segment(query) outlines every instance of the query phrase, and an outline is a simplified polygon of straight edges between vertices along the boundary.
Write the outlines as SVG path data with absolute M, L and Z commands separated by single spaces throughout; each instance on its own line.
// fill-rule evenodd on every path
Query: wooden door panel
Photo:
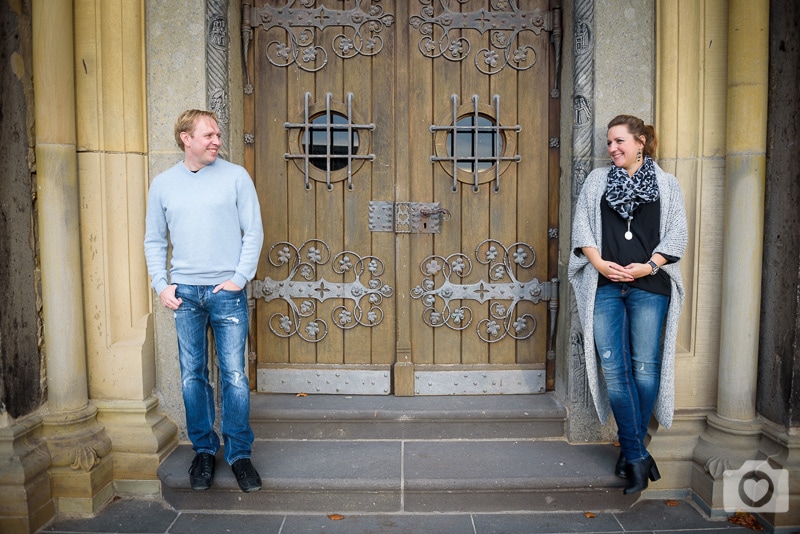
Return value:
M 346 226 L 344 208 L 345 187 L 339 182 L 330 190 L 320 182 L 315 182 L 308 194 L 313 194 L 316 201 L 316 218 L 314 228 L 308 230 L 315 236 L 330 246 L 332 254 L 345 250 L 343 230 Z M 302 90 L 311 92 L 316 103 L 325 102 L 329 92 L 337 102 L 344 102 L 342 91 L 343 81 L 343 60 L 330 53 L 326 67 L 318 71 Z M 325 319 L 330 318 L 327 336 L 324 341 L 315 345 L 317 351 L 316 362 L 322 364 L 343 364 L 344 333 L 341 329 L 334 327 L 335 308 L 339 302 L 335 300 L 327 300 L 318 304 L 318 315 Z M 317 37 L 315 44 L 320 47 L 326 46 L 339 32 L 338 27 L 327 27 L 316 33 Z M 325 279 L 333 283 L 343 283 L 343 276 L 325 270 Z
M 558 171 L 552 171 L 551 114 L 559 110 L 550 100 L 554 64 L 548 31 L 511 31 L 512 26 L 530 29 L 547 18 L 548 1 L 529 2 L 523 10 L 482 0 L 346 1 L 288 2 L 284 0 L 257 0 L 245 13 L 245 26 L 254 28 L 248 59 L 252 66 L 253 96 L 246 100 L 246 128 L 253 132 L 252 170 L 264 208 L 265 248 L 254 285 L 256 300 L 255 338 L 259 391 L 291 391 L 361 393 L 431 394 L 539 392 L 551 333 L 553 287 L 545 283 L 553 276 L 549 225 L 558 203 L 551 198 Z M 331 109 L 370 129 L 358 130 L 360 156 L 366 151 L 375 159 L 357 164 L 350 175 L 304 168 L 303 124 Z M 502 157 L 477 177 L 434 159 L 465 148 L 446 145 L 463 117 L 487 121 L 503 141 Z M 394 234 L 370 226 L 375 202 L 443 207 L 438 230 Z M 520 385 L 494 389 L 491 382 L 497 378 Z M 502 37 L 512 37 L 513 47 L 505 48 Z M 473 130 L 476 139 L 486 130 Z
M 250 130 L 253 134 L 254 152 L 254 169 L 253 176 L 262 206 L 262 219 L 266 235 L 289 235 L 289 220 L 294 220 L 294 203 L 290 201 L 289 183 L 286 176 L 287 169 L 282 156 L 288 149 L 287 138 L 281 121 L 265 119 L 283 116 L 286 96 L 290 90 L 288 70 L 270 69 L 266 54 L 253 54 L 252 59 L 253 94 L 258 95 L 270 94 L 276 91 L 280 92 L 277 98 L 248 99 L 254 106 L 254 119 L 250 125 Z M 256 340 L 256 351 L 259 363 L 285 363 L 290 353 L 289 349 L 292 339 L 272 336 L 268 343 L 264 333 L 270 332 L 270 319 L 277 313 L 286 313 L 285 307 L 278 302 L 266 303 L 258 301 L 256 312 L 256 332 L 252 335 Z M 262 50 L 268 43 L 281 38 L 281 30 L 274 29 L 266 32 L 254 32 L 254 49 Z M 270 260 L 273 255 L 269 253 L 270 241 L 268 237 L 260 259 L 257 278 L 269 270 Z
M 394 129 L 396 121 L 395 106 L 390 103 L 395 91 L 395 69 L 402 68 L 395 62 L 397 42 L 397 20 L 382 31 L 382 48 L 378 55 L 368 58 L 360 58 L 361 69 L 354 71 L 354 77 L 364 72 L 370 72 L 370 76 L 362 78 L 351 90 L 365 100 L 369 100 L 370 121 L 376 125 L 370 138 L 372 143 L 371 152 L 377 156 L 371 167 L 371 196 L 364 200 L 395 201 L 395 170 L 398 164 L 396 158 L 398 151 Z M 396 293 L 399 264 L 396 253 L 395 235 L 387 232 L 371 232 L 362 220 L 359 229 L 362 233 L 364 242 L 371 243 L 371 250 L 376 257 L 385 259 L 387 271 L 382 274 L 383 279 L 395 289 L 392 304 L 385 306 L 382 327 L 368 329 L 370 346 L 369 360 L 372 364 L 391 366 L 396 360 L 397 293 Z M 394 14 L 394 2 L 384 2 L 383 14 Z

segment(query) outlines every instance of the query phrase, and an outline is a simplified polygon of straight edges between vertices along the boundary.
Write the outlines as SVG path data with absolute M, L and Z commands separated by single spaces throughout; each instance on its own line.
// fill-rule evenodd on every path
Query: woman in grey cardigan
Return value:
M 590 388 L 600 420 L 604 423 L 611 410 L 616 420 L 621 451 L 615 473 L 628 481 L 624 494 L 640 492 L 660 477 L 655 461 L 648 452 L 644 443 L 651 414 L 665 427 L 671 426 L 674 404 L 674 359 L 678 322 L 684 295 L 679 262 L 685 250 L 688 238 L 685 211 L 681 189 L 675 177 L 663 171 L 652 159 L 657 143 L 654 128 L 635 116 L 619 115 L 608 124 L 607 144 L 612 166 L 593 170 L 586 179 L 575 208 L 568 276 L 574 288 L 584 339 L 584 353 Z

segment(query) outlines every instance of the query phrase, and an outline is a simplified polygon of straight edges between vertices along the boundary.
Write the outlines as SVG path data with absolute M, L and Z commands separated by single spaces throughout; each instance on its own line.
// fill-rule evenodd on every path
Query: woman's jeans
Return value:
M 209 381 L 208 342 L 207 332 L 210 325 L 214 334 L 222 393 L 221 428 L 225 449 L 225 460 L 230 464 L 241 458 L 249 458 L 254 437 L 249 421 L 250 409 L 250 391 L 248 378 L 245 368 L 245 350 L 248 331 L 248 312 L 246 290 L 213 292 L 214 286 L 198 286 L 179 284 L 175 294 L 184 301 L 175 312 L 183 395 L 188 436 L 195 452 L 215 454 L 220 446 L 220 440 L 214 429 L 215 407 L 213 391 Z
M 594 312 L 594 336 L 598 355 L 607 387 L 610 402 L 618 428 L 618 436 L 622 452 L 629 463 L 635 463 L 645 460 L 649 455 L 643 443 L 659 388 L 661 364 L 661 344 L 662 332 L 670 297 L 631 287 L 626 284 L 614 283 L 597 287 Z

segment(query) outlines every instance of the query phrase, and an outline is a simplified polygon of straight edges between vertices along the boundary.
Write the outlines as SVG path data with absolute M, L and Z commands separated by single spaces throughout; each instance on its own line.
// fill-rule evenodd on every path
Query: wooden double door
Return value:
M 547 1 L 449 0 L 245 0 L 243 7 L 246 62 L 246 165 L 255 181 L 262 207 L 266 243 L 251 291 L 256 301 L 251 343 L 257 359 L 257 390 L 265 392 L 421 395 L 543 393 L 552 379 L 557 298 L 558 158 L 560 11 Z

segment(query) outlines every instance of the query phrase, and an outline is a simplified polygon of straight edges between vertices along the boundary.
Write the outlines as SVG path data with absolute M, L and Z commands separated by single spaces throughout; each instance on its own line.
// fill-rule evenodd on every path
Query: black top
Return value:
M 659 230 L 660 220 L 660 199 L 653 202 L 639 205 L 633 213 L 630 228 L 633 237 L 630 241 L 625 239 L 625 234 L 628 230 L 628 222 L 609 206 L 604 195 L 601 201 L 601 213 L 603 233 L 602 240 L 602 258 L 607 261 L 612 261 L 623 266 L 633 263 L 647 263 L 655 252 L 659 252 L 670 264 L 680 259 L 661 253 L 655 249 L 660 242 Z M 659 270 L 655 275 L 638 278 L 631 282 L 624 282 L 630 286 L 666 296 L 671 296 L 671 285 L 669 277 L 664 271 Z M 598 282 L 598 286 L 614 283 L 600 273 Z

